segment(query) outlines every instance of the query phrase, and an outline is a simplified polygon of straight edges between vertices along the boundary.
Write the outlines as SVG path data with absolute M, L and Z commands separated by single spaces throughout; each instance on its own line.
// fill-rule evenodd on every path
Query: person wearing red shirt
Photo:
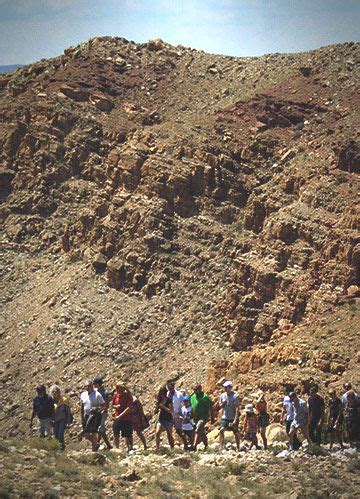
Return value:
M 112 417 L 113 419 L 113 430 L 115 447 L 119 449 L 119 440 L 120 434 L 125 439 L 128 451 L 132 450 L 133 446 L 132 427 L 132 408 L 134 400 L 130 391 L 123 383 L 119 382 L 116 385 L 116 389 L 112 400 L 112 404 L 115 411 Z

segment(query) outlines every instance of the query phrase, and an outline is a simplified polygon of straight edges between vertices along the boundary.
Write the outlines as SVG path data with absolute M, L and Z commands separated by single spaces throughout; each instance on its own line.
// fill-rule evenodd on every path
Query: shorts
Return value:
M 306 423 L 304 422 L 296 422 L 294 419 L 291 423 L 290 427 L 290 431 L 299 429 L 301 430 L 305 428 L 306 427 Z
M 265 428 L 269 425 L 270 421 L 270 418 L 268 413 L 266 412 L 262 412 L 258 414 L 258 421 L 259 427 Z
M 236 425 L 231 426 L 229 425 L 233 423 L 233 420 L 221 419 L 219 428 L 220 430 L 222 429 L 226 430 L 233 431 L 233 433 L 238 433 L 239 431 L 238 426 Z
M 48 418 L 41 419 L 39 417 L 38 422 L 39 420 L 38 432 L 40 437 L 43 437 L 52 435 L 53 429 L 52 419 Z
M 101 422 L 102 414 L 101 412 L 97 412 L 94 414 L 85 415 L 83 425 L 83 432 L 86 433 L 97 433 L 98 431 L 99 426 Z
M 171 419 L 171 421 L 166 421 L 158 419 L 156 422 L 158 424 L 164 429 L 171 429 L 174 427 L 174 423 Z
M 182 434 L 183 434 L 191 439 L 192 439 L 192 438 L 194 434 L 194 430 L 182 430 Z
M 106 432 L 106 422 L 108 415 L 108 413 L 103 411 L 100 424 L 98 428 L 98 432 L 101 434 L 105 434 Z
M 132 435 L 132 422 L 128 420 L 124 420 L 118 419 L 113 422 L 113 432 L 115 437 L 119 437 L 120 433 L 122 437 L 131 439 Z
M 247 432 L 245 435 L 245 440 L 247 440 L 251 441 L 255 440 L 257 435 L 256 432 Z
M 206 420 L 200 419 L 196 421 L 195 432 L 200 435 L 203 436 L 205 436 L 206 432 L 205 431 L 205 425 L 207 422 Z

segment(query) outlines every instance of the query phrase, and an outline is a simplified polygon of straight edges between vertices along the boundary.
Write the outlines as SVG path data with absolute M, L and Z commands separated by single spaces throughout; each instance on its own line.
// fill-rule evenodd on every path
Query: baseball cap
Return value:
M 229 381 L 226 381 L 223 383 L 223 387 L 232 387 L 233 385 L 233 383 L 232 382 L 228 380 Z

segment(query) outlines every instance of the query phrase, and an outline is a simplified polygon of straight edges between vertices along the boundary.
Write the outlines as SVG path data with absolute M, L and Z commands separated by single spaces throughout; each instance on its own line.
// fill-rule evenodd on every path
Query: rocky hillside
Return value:
M 231 374 L 242 391 L 258 387 L 273 393 L 289 378 L 306 388 L 311 379 L 336 386 L 349 379 L 359 386 L 359 316 L 358 312 L 360 248 L 358 200 L 360 160 L 359 137 L 359 44 L 348 43 L 299 54 L 274 54 L 252 59 L 213 55 L 156 40 L 140 45 L 121 38 L 102 37 L 66 50 L 61 56 L 19 69 L 14 73 L 0 77 L 0 160 L 2 247 L 2 318 L 1 349 L 5 353 L 1 376 L 1 432 L 14 435 L 26 433 L 24 405 L 31 400 L 34 383 L 58 381 L 76 401 L 83 377 L 103 373 L 110 384 L 117 377 L 125 378 L 151 410 L 155 388 L 171 374 L 185 387 L 195 380 L 206 381 L 213 392 L 220 377 Z

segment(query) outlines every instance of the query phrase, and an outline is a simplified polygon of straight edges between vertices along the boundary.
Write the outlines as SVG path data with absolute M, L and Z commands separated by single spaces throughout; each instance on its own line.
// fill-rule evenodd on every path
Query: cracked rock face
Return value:
M 32 64 L 0 78 L 0 209 L 3 232 L 6 283 L 14 287 L 4 295 L 7 317 L 13 318 L 21 307 L 32 262 L 40 258 L 42 268 L 59 258 L 59 282 L 73 274 L 73 299 L 85 292 L 81 278 L 100 283 L 103 304 L 94 299 L 93 322 L 118 353 L 121 349 L 107 324 L 117 324 L 118 310 L 104 321 L 99 311 L 107 302 L 129 299 L 155 320 L 129 316 L 122 330 L 124 344 L 135 336 L 135 356 L 155 351 L 166 360 L 165 372 L 179 369 L 168 352 L 169 344 L 182 344 L 185 337 L 192 341 L 205 369 L 208 360 L 219 361 L 238 352 L 248 371 L 272 358 L 279 364 L 301 357 L 301 348 L 285 348 L 263 357 L 256 349 L 321 318 L 333 308 L 356 298 L 359 284 L 358 179 L 359 168 L 358 121 L 359 95 L 356 90 L 359 66 L 345 61 L 359 59 L 359 44 L 332 45 L 310 53 L 243 58 L 217 56 L 156 40 L 140 45 L 121 38 L 100 37 L 66 51 L 62 56 Z M 49 328 L 49 351 L 58 341 L 57 334 L 72 334 L 72 323 L 56 323 L 59 289 L 50 297 L 41 294 L 52 277 L 44 271 L 38 278 L 38 296 L 47 303 L 45 316 L 41 304 L 34 305 L 42 327 Z M 317 364 L 320 371 L 339 375 L 342 363 L 324 355 Z M 10 352 L 15 353 L 18 325 L 16 320 L 10 328 Z M 91 324 L 80 333 L 92 337 Z M 139 384 L 147 382 L 138 368 Z M 80 339 L 74 335 L 68 352 Z M 90 285 L 83 300 L 93 296 Z M 195 376 L 204 379 L 204 372 L 199 369 Z M 127 325 L 137 323 L 137 333 Z M 21 302 L 11 304 L 17 295 Z

